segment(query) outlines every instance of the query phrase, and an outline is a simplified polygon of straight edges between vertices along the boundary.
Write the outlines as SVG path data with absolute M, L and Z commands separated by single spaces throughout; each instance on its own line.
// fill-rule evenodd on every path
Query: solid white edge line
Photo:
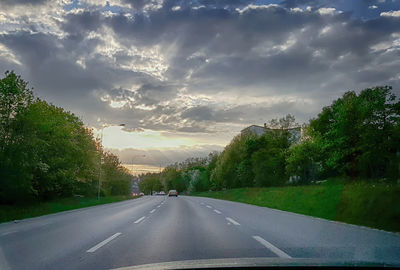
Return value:
M 216 214 L 221 214 L 221 212 L 215 209 L 214 208 L 214 212 L 218 213 Z
M 149 212 L 152 213 L 153 213 L 157 210 L 155 209 L 154 209 Z
M 211 209 L 212 207 L 210 205 L 206 205 L 206 207 Z
M 141 221 L 145 219 L 145 216 L 144 216 L 140 218 L 133 223 L 137 224 L 141 222 Z
M 227 217 L 226 216 L 226 220 L 227 220 L 233 224 L 235 225 L 239 225 L 241 224 L 237 222 L 231 218 Z
M 259 236 L 251 236 L 261 244 L 281 258 L 292 258 L 292 257 L 283 251 L 273 245 L 261 237 Z
M 122 234 L 119 232 L 117 233 L 116 233 L 103 241 L 91 248 L 86 251 L 90 253 L 96 252 L 95 251 L 109 242 L 120 235 Z

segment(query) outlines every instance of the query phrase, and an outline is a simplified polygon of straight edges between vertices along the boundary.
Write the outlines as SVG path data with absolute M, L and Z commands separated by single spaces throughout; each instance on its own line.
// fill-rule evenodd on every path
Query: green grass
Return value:
M 302 186 L 273 187 L 267 188 L 244 188 L 221 191 L 194 193 L 195 196 L 202 196 L 239 202 L 278 209 L 342 222 L 365 226 L 392 231 L 400 232 L 400 187 L 395 185 L 377 184 L 365 183 L 343 184 L 342 181 L 329 181 L 320 185 Z
M 32 217 L 76 209 L 92 206 L 110 203 L 117 202 L 125 200 L 132 199 L 132 196 L 110 196 L 108 197 L 103 197 L 98 200 L 95 198 L 78 197 L 64 198 L 51 201 L 26 205 L 0 205 L 0 222 L 4 222 L 13 220 L 17 220 Z

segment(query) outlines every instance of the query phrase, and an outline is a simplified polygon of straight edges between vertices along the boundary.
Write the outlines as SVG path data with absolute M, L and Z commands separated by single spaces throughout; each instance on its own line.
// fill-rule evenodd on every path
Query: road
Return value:
M 0 224 L 0 269 L 107 269 L 140 264 L 193 259 L 248 257 L 309 258 L 330 258 L 348 260 L 370 260 L 382 262 L 400 263 L 400 234 L 391 233 L 309 217 L 292 213 L 244 204 L 207 198 L 181 196 L 177 198 L 173 197 L 145 196 L 138 199 L 65 212 L 14 222 Z

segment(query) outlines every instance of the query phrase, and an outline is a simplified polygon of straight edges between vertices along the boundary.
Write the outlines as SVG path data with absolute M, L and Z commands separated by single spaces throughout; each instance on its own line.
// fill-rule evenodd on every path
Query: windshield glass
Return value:
M 192 261 L 185 267 L 219 265 L 312 265 L 385 264 L 400 267 L 400 0 L 315 1 L 254 0 L 0 0 L 0 269 L 109 269 L 147 264 Z M 184 265 L 165 264 L 174 269 Z

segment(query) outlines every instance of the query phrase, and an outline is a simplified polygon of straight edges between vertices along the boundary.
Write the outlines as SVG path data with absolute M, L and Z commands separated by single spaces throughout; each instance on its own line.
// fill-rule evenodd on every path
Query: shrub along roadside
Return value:
M 400 187 L 386 184 L 368 183 L 363 182 L 347 184 L 333 183 L 328 182 L 321 185 L 297 186 L 262 188 L 243 188 L 220 191 L 195 193 L 190 195 L 208 197 L 245 203 L 308 215 L 352 224 L 361 225 L 391 231 L 400 232 Z
M 115 196 L 101 197 L 99 201 L 97 198 L 75 197 L 66 198 L 50 201 L 40 203 L 36 203 L 28 205 L 0 205 L 0 222 L 5 222 L 9 221 L 22 219 L 39 216 L 70 210 L 105 204 L 127 200 L 132 199 L 132 196 L 127 196 L 121 195 L 119 196 Z

